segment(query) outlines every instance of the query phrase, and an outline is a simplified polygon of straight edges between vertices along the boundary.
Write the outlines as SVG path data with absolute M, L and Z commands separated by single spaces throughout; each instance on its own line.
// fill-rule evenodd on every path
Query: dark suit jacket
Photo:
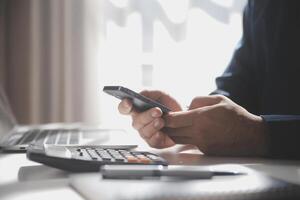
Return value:
M 270 139 L 270 148 L 271 156 L 277 158 L 300 159 L 300 1 L 296 0 L 249 0 L 248 4 L 245 9 L 243 23 L 243 36 L 239 45 L 235 52 L 229 65 L 222 76 L 216 79 L 217 89 L 214 93 L 222 94 L 228 97 L 254 114 L 261 115 L 264 119 L 268 127 Z

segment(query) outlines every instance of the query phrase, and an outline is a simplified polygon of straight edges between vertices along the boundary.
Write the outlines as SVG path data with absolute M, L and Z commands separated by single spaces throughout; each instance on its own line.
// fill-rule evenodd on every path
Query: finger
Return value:
M 133 106 L 131 101 L 128 99 L 123 99 L 119 104 L 118 109 L 121 114 L 127 115 L 131 114 L 132 110 L 133 110 Z
M 193 121 L 195 116 L 195 111 L 193 110 L 189 111 L 173 112 L 171 112 L 169 113 L 163 117 L 165 121 L 165 127 L 174 128 L 185 127 L 192 126 L 193 125 Z
M 178 104 L 177 100 L 170 96 L 170 95 L 158 90 L 145 90 L 140 93 L 141 94 L 149 98 L 159 102 L 164 105 L 168 105 L 168 107 L 172 108 L 173 111 L 178 111 L 182 110 L 179 103 Z
M 190 110 L 197 108 L 208 106 L 214 105 L 219 103 L 223 100 L 224 100 L 225 97 L 224 97 L 220 95 L 213 95 L 209 96 L 199 96 L 194 98 L 191 103 L 189 107 L 189 111 Z
M 156 108 L 152 108 L 146 111 L 132 116 L 133 121 L 132 126 L 137 130 L 141 129 L 141 128 L 150 123 L 155 119 L 160 117 L 162 116 L 162 112 L 159 108 L 155 107 Z
M 188 137 L 171 137 L 172 140 L 177 144 L 193 144 L 193 142 L 194 142 L 192 138 Z
M 190 127 L 176 128 L 175 129 L 171 128 L 164 128 L 163 130 L 169 138 L 170 137 L 175 143 L 180 144 L 190 144 L 197 145 L 197 146 L 201 144 L 203 145 L 205 141 L 204 142 L 202 138 L 203 131 L 202 133 L 201 128 L 197 129 L 197 136 L 195 136 L 195 131 L 193 126 Z
M 147 142 L 151 147 L 158 148 L 166 148 L 174 145 L 175 144 L 170 138 L 160 131 L 158 132 L 151 137 Z
M 194 132 L 192 131 L 194 131 L 192 126 L 188 127 L 176 128 L 171 128 L 165 127 L 161 130 L 167 135 L 172 138 L 175 137 L 191 137 L 190 134 Z
M 158 118 L 154 120 L 153 121 L 153 122 L 145 126 L 139 130 L 139 133 L 142 138 L 146 140 L 149 139 L 156 133 L 164 126 L 164 120 L 162 118 Z

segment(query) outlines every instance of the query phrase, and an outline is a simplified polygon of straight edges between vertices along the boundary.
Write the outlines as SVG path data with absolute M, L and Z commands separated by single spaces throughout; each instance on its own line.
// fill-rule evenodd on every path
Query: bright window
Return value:
M 90 2 L 90 20 L 86 27 L 92 30 L 89 46 L 93 47 L 91 51 L 91 65 L 94 69 L 90 69 L 93 78 L 97 74 L 97 88 L 107 85 L 121 85 L 138 90 L 146 88 L 153 88 L 166 91 L 175 97 L 185 106 L 189 104 L 193 97 L 210 93 L 215 87 L 215 77 L 222 73 L 230 60 L 234 49 L 241 36 L 241 29 L 242 12 L 245 1 L 236 0 L 128 0 L 95 0 Z M 99 113 L 94 116 L 101 116 L 101 122 L 122 122 L 126 120 L 118 115 L 116 106 L 118 101 L 105 94 L 100 94 L 99 99 L 95 97 L 93 105 L 100 107 Z

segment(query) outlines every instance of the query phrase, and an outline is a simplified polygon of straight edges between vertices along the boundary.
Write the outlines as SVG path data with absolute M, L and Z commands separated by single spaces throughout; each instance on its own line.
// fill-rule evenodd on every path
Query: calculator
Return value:
M 39 145 L 31 144 L 27 151 L 27 158 L 30 160 L 50 166 L 64 170 L 74 172 L 98 172 L 103 165 L 168 165 L 167 161 L 163 158 L 153 153 L 145 151 L 137 151 L 129 149 L 125 146 L 67 146 L 45 145 L 43 146 Z

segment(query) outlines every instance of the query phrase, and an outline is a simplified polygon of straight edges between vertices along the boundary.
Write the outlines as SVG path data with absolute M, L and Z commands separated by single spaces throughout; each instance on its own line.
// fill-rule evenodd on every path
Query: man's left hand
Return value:
M 232 156 L 263 156 L 267 155 L 267 135 L 265 126 L 262 117 L 250 113 L 245 109 L 224 96 L 218 95 L 211 95 L 213 96 L 197 97 L 191 103 L 188 111 L 171 112 L 165 116 L 164 115 L 165 125 L 163 132 L 170 136 L 174 142 L 181 144 L 191 144 L 196 145 L 205 155 Z

